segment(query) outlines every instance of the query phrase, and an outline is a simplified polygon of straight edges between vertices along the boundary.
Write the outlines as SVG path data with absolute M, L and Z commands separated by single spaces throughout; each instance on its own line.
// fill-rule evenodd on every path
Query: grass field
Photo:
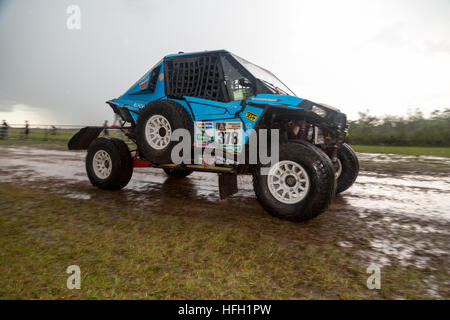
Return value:
M 9 129 L 9 139 L 5 140 L 0 140 L 0 144 L 19 145 L 44 145 L 53 146 L 57 148 L 65 148 L 70 138 L 79 130 L 73 129 L 58 129 L 55 134 L 51 134 L 50 131 L 43 129 L 31 129 L 28 139 L 26 139 L 22 129 Z M 406 155 L 422 155 L 446 157 L 450 157 L 450 147 L 421 147 L 399 146 L 374 146 L 352 145 L 355 151 L 365 153 L 386 153 Z M 109 134 L 118 136 L 116 131 L 111 130 Z
M 367 153 L 387 153 L 391 154 L 412 155 L 424 155 L 431 156 L 450 157 L 450 147 L 421 147 L 399 146 L 370 146 L 352 145 L 352 147 L 356 152 Z
M 73 298 L 96 299 L 106 298 L 117 299 L 128 298 L 151 299 L 284 299 L 317 298 L 321 299 L 390 298 L 426 298 L 422 271 L 414 268 L 387 267 L 383 270 L 384 278 L 382 290 L 368 290 L 366 286 L 367 273 L 364 266 L 360 266 L 351 252 L 331 244 L 318 246 L 307 242 L 290 242 L 287 237 L 272 237 L 268 231 L 276 226 L 264 220 L 258 226 L 239 223 L 216 223 L 190 215 L 188 218 L 175 204 L 170 212 L 149 215 L 138 209 L 118 212 L 116 206 L 89 201 L 81 201 L 72 199 L 40 189 L 19 187 L 9 183 L 0 183 L 0 299 L 64 299 Z M 81 290 L 68 290 L 66 286 L 66 268 L 73 264 L 81 266 Z M 281 229 L 290 229 L 289 222 L 274 221 Z
M 52 142 L 60 141 L 65 143 L 79 130 L 75 129 L 57 129 L 55 133 L 53 133 L 48 129 L 41 129 L 31 128 L 28 137 L 28 141 L 39 140 L 45 141 Z M 8 137 L 14 140 L 25 140 L 26 137 L 23 128 L 10 128 L 8 131 Z
M 49 130 L 45 129 L 31 129 L 28 137 L 25 136 L 23 129 L 13 129 L 8 130 L 8 139 L 0 140 L 0 144 L 7 145 L 29 145 L 46 147 L 60 149 L 67 149 L 67 145 L 70 139 L 74 134 L 78 132 L 78 129 L 58 129 L 54 135 Z M 118 134 L 117 130 L 110 130 L 110 135 L 122 138 L 124 137 Z

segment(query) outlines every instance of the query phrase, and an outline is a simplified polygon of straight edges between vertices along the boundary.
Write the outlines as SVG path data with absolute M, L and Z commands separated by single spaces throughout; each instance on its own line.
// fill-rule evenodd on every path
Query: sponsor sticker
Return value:
M 145 89 L 147 85 L 148 81 L 148 79 L 145 80 L 139 84 L 139 86 L 141 89 Z
M 248 111 L 247 112 L 245 116 L 245 118 L 249 119 L 251 121 L 255 122 L 258 116 L 258 115 L 252 112 Z
M 210 144 L 214 142 L 215 136 L 215 132 L 213 122 L 209 122 L 197 121 L 195 123 L 195 143 L 197 147 L 206 147 L 210 146 Z
M 223 122 L 195 121 L 195 143 L 196 147 L 209 148 L 216 148 L 239 153 L 242 149 L 243 133 L 243 127 L 242 122 Z

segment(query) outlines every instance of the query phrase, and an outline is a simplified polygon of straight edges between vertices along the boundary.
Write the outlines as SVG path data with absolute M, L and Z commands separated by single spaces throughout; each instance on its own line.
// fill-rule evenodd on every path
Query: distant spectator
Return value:
M 123 124 L 121 123 L 122 119 L 121 118 L 118 114 L 114 114 L 114 121 L 112 127 L 117 128 L 122 127 Z M 126 132 L 126 129 L 123 129 L 118 131 L 119 135 L 123 138 L 125 138 L 124 131 Z
M 108 126 L 108 122 L 109 121 L 105 120 L 104 125 L 104 129 L 103 131 L 105 136 L 108 136 L 109 135 Z
M 52 124 L 51 129 L 50 131 L 51 135 L 56 135 L 56 130 L 57 130 L 55 126 L 53 125 Z
M 120 126 L 120 122 L 121 118 L 118 114 L 114 114 L 114 121 L 112 127 L 118 127 Z
M 30 130 L 29 129 L 29 124 L 28 120 L 26 121 L 25 122 L 25 136 L 27 140 L 29 137 Z
M 2 126 L 1 130 L 0 139 L 7 139 L 8 135 L 8 131 L 9 127 L 6 121 L 7 120 L 3 120 Z

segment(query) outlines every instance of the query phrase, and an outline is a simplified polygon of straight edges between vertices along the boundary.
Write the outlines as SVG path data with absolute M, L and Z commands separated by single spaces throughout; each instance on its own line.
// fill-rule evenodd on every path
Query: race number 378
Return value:
M 224 144 L 228 145 L 230 144 L 234 145 L 238 144 L 239 135 L 237 132 L 233 132 L 221 131 L 219 133 L 218 143 L 220 144 Z
M 216 122 L 215 140 L 219 147 L 227 151 L 240 152 L 242 147 L 242 122 Z

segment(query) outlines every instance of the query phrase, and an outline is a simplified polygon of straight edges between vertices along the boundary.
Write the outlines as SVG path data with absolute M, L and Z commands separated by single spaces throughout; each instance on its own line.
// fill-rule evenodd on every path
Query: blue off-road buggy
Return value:
M 123 121 L 119 129 L 138 146 L 136 151 L 130 151 L 124 141 L 109 137 L 98 137 L 104 127 L 87 127 L 80 130 L 69 142 L 69 149 L 88 149 L 86 161 L 87 174 L 92 184 L 103 189 L 121 189 L 129 182 L 134 166 L 160 167 L 170 176 L 182 178 L 195 171 L 217 172 L 219 176 L 219 192 L 222 199 L 237 192 L 237 174 L 252 174 L 255 193 L 262 206 L 272 215 L 293 221 L 300 221 L 312 218 L 326 210 L 335 194 L 348 189 L 354 182 L 358 174 L 359 166 L 356 155 L 346 142 L 346 116 L 337 109 L 298 97 L 270 72 L 225 50 L 194 53 L 182 53 L 166 56 L 120 97 L 106 102 Z M 260 155 L 267 155 L 274 145 L 279 143 L 277 162 L 268 162 Z M 252 147 L 252 133 L 257 135 L 262 132 L 269 132 L 266 141 L 257 140 L 256 149 Z M 182 140 L 188 148 L 178 150 L 179 145 Z M 177 129 L 186 134 L 180 140 Z M 183 160 L 174 161 L 174 155 Z

